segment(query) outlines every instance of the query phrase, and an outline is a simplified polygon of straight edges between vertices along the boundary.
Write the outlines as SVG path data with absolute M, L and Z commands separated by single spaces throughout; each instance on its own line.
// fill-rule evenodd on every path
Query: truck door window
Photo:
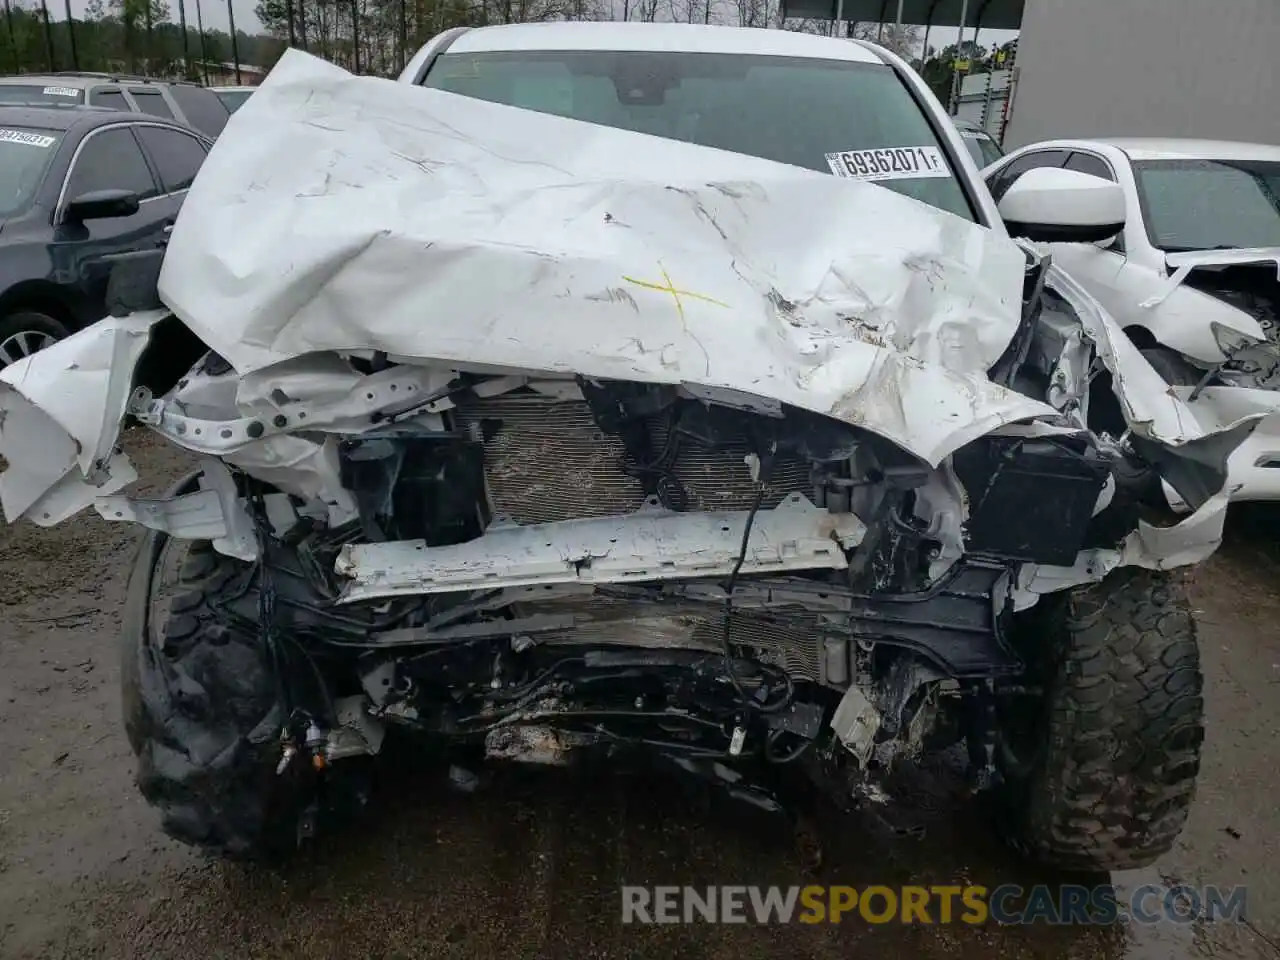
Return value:
M 1047 150 L 1028 153 L 1014 159 L 989 177 L 987 183 L 994 200 L 998 203 L 1010 186 L 1024 173 L 1031 169 L 1043 167 L 1062 167 L 1069 153 L 1064 150 Z
M 1116 178 L 1110 166 L 1101 158 L 1093 154 L 1077 151 L 1071 153 L 1066 163 L 1065 168 L 1114 182 Z

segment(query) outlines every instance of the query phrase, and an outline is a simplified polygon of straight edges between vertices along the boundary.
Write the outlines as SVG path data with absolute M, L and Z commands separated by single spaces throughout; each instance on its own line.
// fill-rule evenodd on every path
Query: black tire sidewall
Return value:
M 1029 638 L 1043 645 L 1040 679 L 1048 686 L 1038 705 L 1042 746 L 1019 770 L 1001 765 L 1000 830 L 1019 852 L 1048 866 L 1071 870 L 1109 870 L 1145 866 L 1172 846 L 1191 806 L 1203 737 L 1203 683 L 1190 604 L 1180 575 L 1122 567 L 1102 582 L 1074 588 L 1063 597 L 1042 597 L 1051 614 L 1030 620 L 1040 634 Z

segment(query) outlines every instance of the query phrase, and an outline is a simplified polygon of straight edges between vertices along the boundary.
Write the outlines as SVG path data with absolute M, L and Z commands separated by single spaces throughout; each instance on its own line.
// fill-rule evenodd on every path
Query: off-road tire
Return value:
M 137 783 L 148 803 L 159 810 L 166 834 L 211 853 L 235 859 L 275 859 L 297 847 L 297 803 L 291 777 L 276 776 L 275 768 L 280 756 L 279 732 L 285 721 L 260 637 L 234 624 L 216 608 L 217 600 L 244 581 L 245 564 L 215 552 L 207 541 L 187 545 L 165 616 L 157 610 L 158 560 L 167 538 L 154 532 L 145 538 L 131 578 L 122 642 L 122 697 L 128 738 L 138 758 Z
M 1057 604 L 1045 597 L 1039 642 L 1047 645 L 1041 750 L 1015 773 L 1005 770 L 1003 825 L 1014 845 L 1034 860 L 1060 869 L 1086 871 L 1143 867 L 1170 849 L 1184 826 L 1194 795 L 1204 734 L 1203 683 L 1194 621 L 1182 576 L 1124 567 L 1100 583 L 1074 588 Z

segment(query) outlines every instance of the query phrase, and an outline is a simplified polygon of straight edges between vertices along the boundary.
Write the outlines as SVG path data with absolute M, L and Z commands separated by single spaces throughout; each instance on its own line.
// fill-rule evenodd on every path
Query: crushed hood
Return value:
M 161 297 L 188 326 L 243 374 L 313 351 L 384 351 L 389 357 L 439 361 L 464 369 L 534 371 L 718 389 L 791 404 L 868 428 L 935 465 L 955 448 L 1006 423 L 1053 412 L 1050 407 L 991 383 L 985 375 L 1017 330 L 1025 257 L 1007 236 L 879 187 L 746 156 L 348 73 L 305 54 L 290 50 L 260 89 L 232 118 L 196 180 L 172 235 L 160 281 Z

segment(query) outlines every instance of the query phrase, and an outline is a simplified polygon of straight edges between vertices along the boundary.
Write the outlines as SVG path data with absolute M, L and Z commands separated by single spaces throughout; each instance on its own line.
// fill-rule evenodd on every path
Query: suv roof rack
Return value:
M 110 109 L 95 105 L 88 105 L 78 102 L 66 103 L 47 100 L 24 100 L 20 101 L 10 100 L 0 100 L 0 107 L 13 107 L 43 109 L 74 110 L 99 110 Z
M 162 83 L 172 85 L 183 85 L 200 86 L 198 84 L 188 80 L 175 80 L 163 78 L 117 73 L 82 71 L 55 71 L 32 76 L 67 77 L 77 77 L 99 79 L 110 82 L 149 83 Z

